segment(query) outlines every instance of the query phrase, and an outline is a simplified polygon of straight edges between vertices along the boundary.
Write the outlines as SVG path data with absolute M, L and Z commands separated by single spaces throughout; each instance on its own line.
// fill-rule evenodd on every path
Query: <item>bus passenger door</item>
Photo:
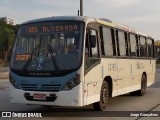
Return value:
M 85 104 L 90 104 L 99 100 L 100 96 L 97 92 L 98 81 L 101 81 L 99 80 L 101 77 L 101 71 L 100 58 L 99 51 L 98 34 L 96 30 L 94 29 L 90 29 L 90 27 L 87 31 L 86 36 L 85 53 L 84 64 L 85 82 L 85 86 L 86 94 L 84 94 L 84 96 L 86 99 Z

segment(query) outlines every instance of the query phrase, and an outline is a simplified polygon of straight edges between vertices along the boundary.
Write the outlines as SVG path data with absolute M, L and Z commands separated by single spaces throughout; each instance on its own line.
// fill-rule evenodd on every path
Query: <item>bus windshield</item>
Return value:
M 82 56 L 82 46 L 83 30 L 84 24 L 81 22 L 45 22 L 43 23 L 38 23 L 22 25 L 20 28 L 16 38 L 15 43 L 13 49 L 11 61 L 11 69 L 15 70 L 30 71 L 43 71 L 43 72 L 47 71 L 52 71 L 71 70 L 79 68 L 81 64 Z

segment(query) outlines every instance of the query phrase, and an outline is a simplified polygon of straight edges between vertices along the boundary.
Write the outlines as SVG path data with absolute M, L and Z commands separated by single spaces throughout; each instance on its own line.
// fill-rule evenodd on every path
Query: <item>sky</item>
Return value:
M 154 37 L 156 41 L 157 40 L 160 40 L 160 0 L 83 0 L 84 8 L 84 16 L 87 16 L 99 18 L 106 18 L 135 28 Z M 55 16 L 77 16 L 79 5 L 80 0 L 0 0 L 0 17 L 11 17 L 15 19 L 16 23 L 16 24 L 20 24 L 26 21 L 33 19 L 46 17 Z

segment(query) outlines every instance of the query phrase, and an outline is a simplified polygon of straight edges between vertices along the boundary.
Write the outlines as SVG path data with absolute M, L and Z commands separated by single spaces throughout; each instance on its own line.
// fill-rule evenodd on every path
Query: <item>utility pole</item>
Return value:
M 83 0 L 80 0 L 80 16 L 83 16 Z

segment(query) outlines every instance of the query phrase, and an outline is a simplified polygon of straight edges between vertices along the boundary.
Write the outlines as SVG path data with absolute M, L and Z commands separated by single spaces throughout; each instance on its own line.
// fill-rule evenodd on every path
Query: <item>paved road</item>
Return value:
M 147 94 L 146 92 L 145 96 L 141 97 L 126 95 L 115 97 L 110 99 L 107 110 L 108 112 L 112 111 L 160 111 L 160 93 L 159 95 L 160 87 L 160 68 L 158 71 L 157 69 L 156 79 L 156 83 L 147 89 Z M 30 111 L 28 112 L 37 111 L 41 112 L 50 111 L 44 115 L 50 116 L 52 114 L 54 114 L 58 111 L 57 115 L 58 114 L 62 116 L 67 116 L 68 112 L 65 111 L 68 111 L 73 112 L 72 115 L 74 114 L 78 114 L 83 117 L 76 118 L 77 119 L 84 119 L 86 113 L 89 114 L 94 115 L 98 114 L 94 112 L 93 113 L 92 106 L 90 106 L 79 108 L 57 108 L 53 107 L 47 108 L 37 105 L 33 105 L 15 104 L 11 104 L 9 101 L 8 80 L 1 80 L 0 83 L 0 111 Z M 143 118 L 145 117 L 136 118 L 132 117 L 132 118 L 125 117 L 123 118 L 121 117 L 120 119 L 124 120 L 135 120 L 133 119 L 142 120 L 158 120 L 160 119 L 160 115 L 159 113 L 159 118 Z M 107 118 L 105 117 L 101 117 L 100 119 L 104 119 L 115 120 L 119 120 L 119 119 L 118 117 L 111 117 Z M 54 117 L 56 119 L 62 119 L 60 120 L 67 119 L 75 119 L 75 118 L 65 117 L 60 118 Z M 87 117 L 87 119 L 98 120 L 99 118 L 95 117 Z M 46 119 L 54 119 L 50 117 Z M 42 120 L 47 118 L 41 118 Z M 119 113 L 117 112 L 115 112 L 115 114 Z M 123 112 L 118 112 L 121 113 L 123 114 Z M 85 112 L 85 114 L 83 113 L 81 112 Z M 111 113 L 114 114 L 113 112 Z
M 8 72 L 9 70 L 9 68 L 7 67 L 0 67 L 0 72 Z

